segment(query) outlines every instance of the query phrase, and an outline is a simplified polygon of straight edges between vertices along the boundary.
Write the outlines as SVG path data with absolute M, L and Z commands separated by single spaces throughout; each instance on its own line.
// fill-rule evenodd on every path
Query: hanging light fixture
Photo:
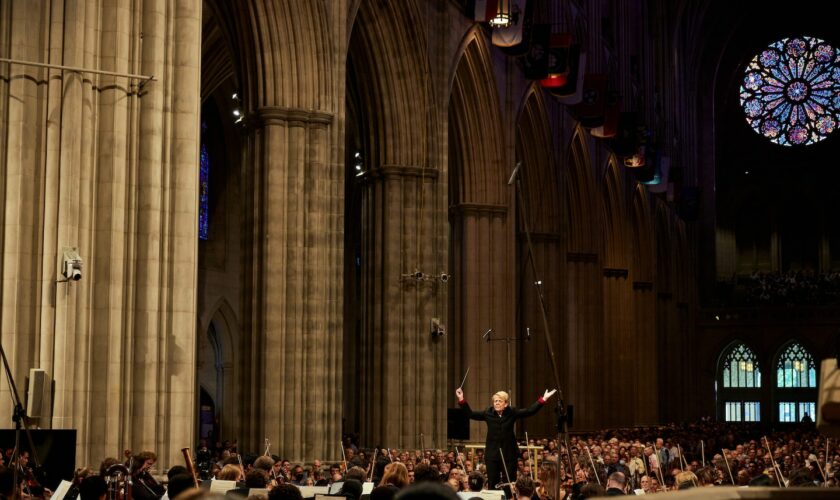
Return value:
M 512 18 L 511 13 L 511 0 L 498 0 L 497 9 L 497 14 L 489 22 L 490 25 L 496 28 L 506 28 L 510 26 Z

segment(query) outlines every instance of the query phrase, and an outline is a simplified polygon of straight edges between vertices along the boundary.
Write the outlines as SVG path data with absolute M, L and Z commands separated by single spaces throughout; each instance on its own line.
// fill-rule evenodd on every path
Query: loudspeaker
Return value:
M 62 479 L 72 481 L 75 468 L 76 438 L 76 429 L 58 430 L 42 430 L 34 429 L 29 431 L 40 463 L 43 469 L 43 477 L 38 480 L 46 487 L 54 491 Z M 0 450 L 12 450 L 15 445 L 15 429 L 0 429 Z M 26 433 L 21 430 L 21 450 L 30 452 L 30 466 L 34 465 L 34 457 Z
M 449 408 L 447 411 L 447 438 L 451 440 L 463 440 L 465 441 L 470 439 L 470 429 L 468 416 L 460 409 Z
M 26 410 L 29 417 L 39 419 L 39 427 L 50 427 L 44 423 L 49 423 L 51 415 L 51 400 L 52 392 L 51 381 L 44 370 L 32 368 L 29 372 Z

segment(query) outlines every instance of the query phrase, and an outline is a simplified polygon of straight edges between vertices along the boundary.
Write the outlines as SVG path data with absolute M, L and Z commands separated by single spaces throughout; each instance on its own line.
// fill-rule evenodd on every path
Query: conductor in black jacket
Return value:
M 482 412 L 473 411 L 464 398 L 463 390 L 459 387 L 456 391 L 458 403 L 462 409 L 471 419 L 487 422 L 487 432 L 485 450 L 485 464 L 487 469 L 488 485 L 489 489 L 496 489 L 497 485 L 508 481 L 503 475 L 504 468 L 501 453 L 503 453 L 504 463 L 508 467 L 508 472 L 515 475 L 509 479 L 515 482 L 518 448 L 514 432 L 515 420 L 531 416 L 537 413 L 556 390 L 545 391 L 544 395 L 528 408 L 518 409 L 509 406 L 509 395 L 501 390 L 492 396 L 493 405 Z

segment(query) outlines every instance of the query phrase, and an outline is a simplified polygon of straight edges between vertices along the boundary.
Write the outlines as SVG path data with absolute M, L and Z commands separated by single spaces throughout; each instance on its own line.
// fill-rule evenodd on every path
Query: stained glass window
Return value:
M 747 121 L 753 129 L 773 142 L 784 146 L 813 144 L 824 139 L 836 129 L 840 118 L 840 52 L 831 45 L 818 38 L 803 36 L 794 38 L 786 38 L 773 43 L 753 58 L 747 67 L 740 91 L 740 102 L 745 112 Z
M 791 343 L 784 351 L 778 360 L 777 369 L 777 387 L 784 388 L 817 388 L 815 364 L 813 358 L 810 353 L 797 343 Z
M 200 167 L 199 190 L 199 238 L 202 240 L 207 240 L 209 236 L 209 175 L 210 161 L 206 146 L 203 139 L 200 146 Z M 202 124 L 202 131 L 207 128 L 206 124 Z
M 733 347 L 725 359 L 723 366 L 723 386 L 726 388 L 761 388 L 761 376 L 755 353 L 744 344 L 741 343 Z

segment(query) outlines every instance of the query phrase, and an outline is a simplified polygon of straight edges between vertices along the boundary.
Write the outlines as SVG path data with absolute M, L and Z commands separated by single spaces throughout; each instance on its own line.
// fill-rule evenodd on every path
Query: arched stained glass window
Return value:
M 791 343 L 784 351 L 779 358 L 777 365 L 777 387 L 782 388 L 817 388 L 815 363 L 811 354 L 798 343 Z
M 724 361 L 722 375 L 724 388 L 761 388 L 761 376 L 755 353 L 744 344 L 740 343 L 731 349 Z
M 786 38 L 773 43 L 753 58 L 747 67 L 740 91 L 740 102 L 746 114 L 747 121 L 753 129 L 773 142 L 784 146 L 813 144 L 824 139 L 836 129 L 840 120 L 840 52 L 833 46 L 818 38 L 803 36 L 794 38 Z
M 200 166 L 199 185 L 199 238 L 202 240 L 208 240 L 209 236 L 209 175 L 210 161 L 208 152 L 202 134 L 202 138 L 200 148 Z M 202 133 L 207 127 L 206 123 L 202 123 Z

